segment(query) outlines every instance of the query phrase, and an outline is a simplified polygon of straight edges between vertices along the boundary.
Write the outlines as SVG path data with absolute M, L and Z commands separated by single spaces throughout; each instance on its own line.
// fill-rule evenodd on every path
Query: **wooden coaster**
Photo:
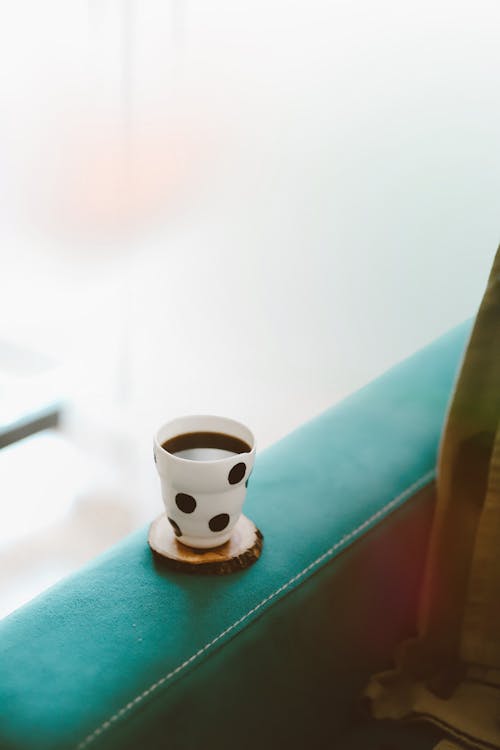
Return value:
M 250 519 L 242 515 L 234 528 L 231 538 L 224 544 L 218 547 L 204 550 L 197 550 L 183 544 L 178 541 L 166 517 L 164 513 L 151 524 L 148 540 L 153 553 L 157 556 L 171 569 L 191 573 L 223 575 L 247 568 L 255 562 L 260 556 L 263 543 L 263 535 Z

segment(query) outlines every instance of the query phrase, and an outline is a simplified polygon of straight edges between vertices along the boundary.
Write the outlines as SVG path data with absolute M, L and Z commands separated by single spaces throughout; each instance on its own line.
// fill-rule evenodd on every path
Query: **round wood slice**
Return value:
M 164 513 L 151 524 L 148 538 L 149 544 L 155 556 L 171 569 L 191 573 L 223 575 L 241 570 L 250 566 L 260 557 L 263 541 L 263 535 L 250 519 L 242 515 L 234 528 L 231 538 L 224 544 L 218 547 L 204 550 L 197 550 L 187 546 L 178 541 L 166 517 Z

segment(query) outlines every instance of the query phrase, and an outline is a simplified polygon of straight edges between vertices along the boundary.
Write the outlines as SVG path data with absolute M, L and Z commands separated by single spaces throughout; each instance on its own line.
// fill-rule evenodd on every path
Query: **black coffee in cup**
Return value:
M 162 448 L 171 454 L 183 458 L 197 461 L 214 460 L 236 454 L 250 453 L 252 447 L 241 439 L 233 435 L 218 432 L 201 431 L 179 434 L 161 443 Z

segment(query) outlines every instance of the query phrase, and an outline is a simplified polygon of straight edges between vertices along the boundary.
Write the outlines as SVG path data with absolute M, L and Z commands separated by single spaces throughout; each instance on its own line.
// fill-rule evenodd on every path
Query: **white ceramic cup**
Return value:
M 246 494 L 246 486 L 255 460 L 255 440 L 251 431 L 244 425 L 236 421 L 219 416 L 202 415 L 181 417 L 165 424 L 159 429 L 154 438 L 154 458 L 160 478 L 162 494 L 167 516 L 179 541 L 193 548 L 204 549 L 218 546 L 228 541 L 241 514 Z M 219 448 L 202 446 L 174 453 L 164 449 L 163 444 L 181 435 L 200 432 L 220 433 L 234 437 L 246 443 L 250 450 L 237 453 Z

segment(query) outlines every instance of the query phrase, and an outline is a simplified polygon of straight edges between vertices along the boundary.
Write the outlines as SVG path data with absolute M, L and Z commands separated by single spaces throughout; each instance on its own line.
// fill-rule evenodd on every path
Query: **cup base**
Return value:
M 169 567 L 176 570 L 193 573 L 221 575 L 241 570 L 251 565 L 260 557 L 263 541 L 263 537 L 259 529 L 246 516 L 242 515 L 234 527 L 229 539 L 218 546 L 205 549 L 194 549 L 181 542 L 176 538 L 172 528 L 166 516 L 162 514 L 151 525 L 148 538 L 149 544 L 156 558 Z
M 197 537 L 192 537 L 185 535 L 177 538 L 177 542 L 196 552 L 202 552 L 212 549 L 216 549 L 228 542 L 233 534 L 234 529 L 231 529 L 230 533 L 222 534 L 214 539 L 213 537 L 206 540 L 201 540 Z

